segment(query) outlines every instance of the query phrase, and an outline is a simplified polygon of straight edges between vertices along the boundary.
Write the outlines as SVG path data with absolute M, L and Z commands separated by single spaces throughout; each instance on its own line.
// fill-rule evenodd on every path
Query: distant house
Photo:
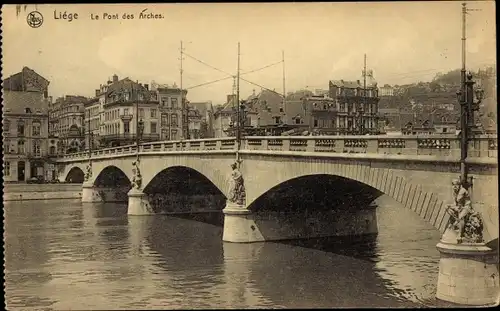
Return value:
M 404 127 L 401 129 L 402 135 L 423 135 L 446 134 L 450 134 L 455 135 L 457 128 L 457 123 L 452 121 L 448 121 L 445 119 L 433 122 L 430 120 L 426 120 L 419 125 L 411 122 L 406 123 Z

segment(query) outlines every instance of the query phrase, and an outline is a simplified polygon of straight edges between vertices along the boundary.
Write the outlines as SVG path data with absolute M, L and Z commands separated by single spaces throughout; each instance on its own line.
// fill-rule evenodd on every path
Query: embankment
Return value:
M 82 184 L 17 184 L 10 184 L 4 184 L 3 193 L 3 201 L 10 201 L 33 200 L 63 199 L 74 199 L 81 198 L 82 192 Z

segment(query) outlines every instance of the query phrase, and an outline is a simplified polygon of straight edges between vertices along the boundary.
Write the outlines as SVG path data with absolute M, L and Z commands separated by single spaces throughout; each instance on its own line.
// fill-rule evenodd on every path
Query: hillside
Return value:
M 457 69 L 444 74 L 438 73 L 431 82 L 421 82 L 405 85 L 394 85 L 394 96 L 381 96 L 379 107 L 382 117 L 386 118 L 390 125 L 399 128 L 408 122 L 415 119 L 418 124 L 426 120 L 443 121 L 451 121 L 458 120 L 459 116 L 460 106 L 457 100 L 456 91 L 460 89 L 461 70 Z M 496 107 L 496 69 L 491 66 L 485 69 L 479 70 L 473 74 L 478 85 L 482 87 L 484 91 L 483 107 L 481 109 L 482 116 L 480 118 L 484 127 L 496 127 L 496 118 L 497 114 Z

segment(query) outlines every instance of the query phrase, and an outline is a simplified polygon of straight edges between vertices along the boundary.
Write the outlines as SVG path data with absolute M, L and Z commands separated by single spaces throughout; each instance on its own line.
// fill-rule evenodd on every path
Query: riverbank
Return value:
M 3 193 L 3 201 L 13 201 L 36 200 L 66 199 L 76 199 L 81 198 L 82 192 L 82 184 L 26 184 L 22 183 L 10 184 L 6 184 L 4 184 Z

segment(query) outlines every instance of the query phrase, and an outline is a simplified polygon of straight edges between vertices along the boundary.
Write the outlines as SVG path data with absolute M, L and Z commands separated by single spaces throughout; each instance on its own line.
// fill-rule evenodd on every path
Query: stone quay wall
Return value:
M 66 199 L 79 199 L 82 195 L 82 184 L 31 184 L 17 183 L 15 184 L 4 184 L 3 189 L 3 201 L 12 201 L 35 200 Z

